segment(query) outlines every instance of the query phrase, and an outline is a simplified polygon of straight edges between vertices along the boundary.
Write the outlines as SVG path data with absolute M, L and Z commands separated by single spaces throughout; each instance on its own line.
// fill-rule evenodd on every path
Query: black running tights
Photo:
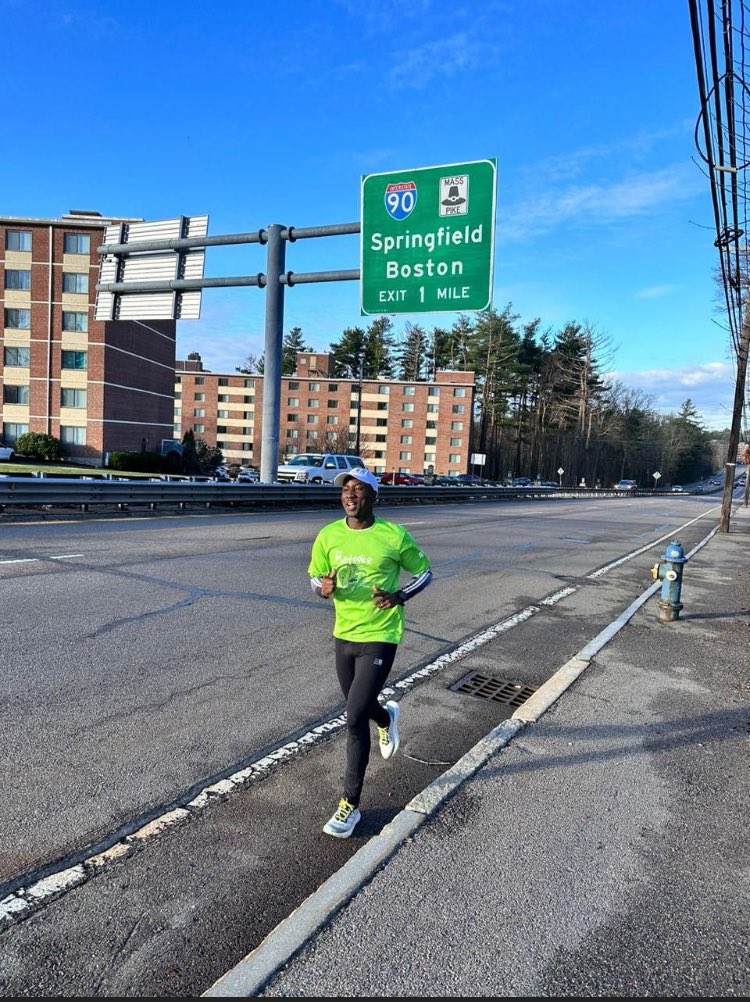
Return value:
M 387 679 L 396 656 L 397 644 L 377 642 L 369 643 L 355 643 L 335 638 L 336 673 L 346 701 L 347 725 L 347 763 L 343 795 L 351 804 L 358 805 L 371 750 L 370 719 L 380 727 L 388 727 L 391 718 L 377 698 Z

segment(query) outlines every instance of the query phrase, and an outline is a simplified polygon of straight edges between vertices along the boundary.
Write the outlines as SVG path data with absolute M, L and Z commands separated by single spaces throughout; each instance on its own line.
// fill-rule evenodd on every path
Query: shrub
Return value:
M 150 473 L 161 473 L 166 471 L 167 467 L 166 458 L 155 452 L 131 452 L 115 451 L 110 454 L 108 467 L 113 470 Z
M 52 461 L 60 460 L 63 455 L 62 443 L 55 437 L 48 434 L 32 432 L 28 432 L 18 436 L 15 445 L 16 452 L 28 458 Z

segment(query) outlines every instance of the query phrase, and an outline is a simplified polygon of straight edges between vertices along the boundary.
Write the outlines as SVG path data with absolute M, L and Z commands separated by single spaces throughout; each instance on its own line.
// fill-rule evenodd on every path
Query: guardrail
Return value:
M 98 506 L 126 509 L 132 506 L 144 506 L 152 510 L 160 506 L 170 506 L 182 511 L 189 507 L 256 508 L 303 506 L 335 507 L 340 501 L 340 488 L 316 485 L 272 485 L 182 481 L 83 480 L 42 477 L 0 477 L 0 508 L 42 507 L 47 508 L 74 507 L 82 511 Z M 479 486 L 446 487 L 382 486 L 380 490 L 381 503 L 397 504 L 408 503 L 462 503 L 488 501 L 545 500 L 575 497 L 631 496 L 635 493 L 607 489 L 577 488 L 563 489 L 526 487 L 522 488 Z M 650 496 L 665 496 L 668 492 L 634 492 Z

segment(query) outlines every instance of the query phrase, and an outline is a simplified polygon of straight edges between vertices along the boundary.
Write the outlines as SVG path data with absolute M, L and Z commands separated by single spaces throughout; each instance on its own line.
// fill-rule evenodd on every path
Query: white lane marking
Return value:
M 0 560 L 0 564 L 15 564 L 27 562 L 37 562 L 39 558 L 19 558 L 13 559 Z
M 85 555 L 82 553 L 72 553 L 70 554 L 64 554 L 50 557 L 49 559 L 56 560 L 60 560 L 81 557 Z
M 664 540 L 674 536 L 678 532 L 686 528 L 701 519 L 721 509 L 717 506 L 690 520 L 677 527 L 666 534 L 658 538 L 638 549 L 622 557 L 587 575 L 587 579 L 595 579 L 621 564 L 645 552 Z

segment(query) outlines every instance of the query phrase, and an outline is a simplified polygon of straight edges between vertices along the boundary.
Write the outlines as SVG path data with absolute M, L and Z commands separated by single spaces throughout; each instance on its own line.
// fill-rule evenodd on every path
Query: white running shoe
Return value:
M 335 813 L 324 826 L 323 831 L 328 834 L 338 838 L 348 838 L 352 833 L 356 825 L 361 819 L 361 813 L 357 807 L 344 798 L 342 798 Z
M 390 718 L 390 725 L 386 728 L 378 727 L 380 750 L 381 754 L 384 759 L 391 759 L 399 749 L 400 739 L 398 727 L 398 722 L 400 714 L 400 707 L 398 703 L 394 701 L 390 701 L 385 704 L 385 708 L 389 714 Z

